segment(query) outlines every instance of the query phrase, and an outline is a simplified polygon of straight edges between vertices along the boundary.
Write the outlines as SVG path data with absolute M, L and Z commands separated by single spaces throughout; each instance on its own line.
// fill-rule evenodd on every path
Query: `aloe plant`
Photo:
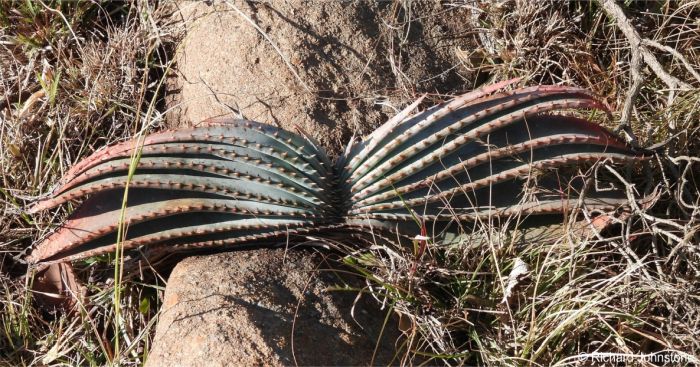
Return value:
M 523 185 L 535 170 L 602 160 L 621 162 L 645 159 L 645 151 L 629 147 L 623 140 L 595 123 L 560 112 L 575 109 L 590 109 L 610 113 L 606 106 L 584 89 L 559 86 L 541 86 L 502 91 L 518 80 L 509 80 L 477 90 L 421 112 L 413 113 L 422 100 L 417 101 L 362 141 L 352 142 L 333 165 L 327 155 L 313 140 L 271 126 L 246 120 L 226 121 L 218 120 L 201 127 L 167 131 L 147 136 L 141 144 L 132 140 L 101 150 L 73 166 L 48 197 L 36 202 L 28 210 L 33 213 L 79 199 L 87 198 L 65 223 L 33 250 L 27 259 L 33 263 L 54 263 L 74 260 L 113 251 L 132 152 L 141 148 L 141 157 L 129 185 L 129 197 L 125 218 L 129 225 L 123 245 L 126 250 L 148 245 L 171 251 L 235 245 L 313 232 L 331 236 L 338 231 L 363 233 L 371 230 L 395 232 L 408 239 L 422 231 L 431 236 L 452 225 L 486 216 L 531 215 L 564 212 L 577 200 L 590 207 L 606 210 L 621 206 L 625 201 L 611 194 L 597 193 L 581 198 L 562 193 L 561 182 L 571 186 L 567 180 L 547 185 L 547 177 L 538 178 L 540 190 L 523 197 Z

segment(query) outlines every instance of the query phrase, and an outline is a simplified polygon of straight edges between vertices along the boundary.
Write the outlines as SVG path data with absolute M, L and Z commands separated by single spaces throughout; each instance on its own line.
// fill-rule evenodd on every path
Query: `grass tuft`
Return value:
M 106 365 L 140 365 L 146 360 L 164 282 L 155 275 L 144 274 L 143 283 L 136 284 L 130 278 L 115 284 L 104 269 L 108 259 L 96 258 L 76 265 L 80 278 L 88 280 L 88 298 L 74 315 L 64 315 L 61 311 L 47 312 L 38 307 L 28 285 L 34 277 L 18 259 L 25 250 L 45 236 L 56 225 L 62 222 L 72 208 L 29 216 L 23 213 L 26 202 L 49 190 L 71 166 L 99 148 L 165 126 L 161 116 L 153 111 L 163 106 L 163 94 L 157 87 L 164 77 L 179 30 L 169 23 L 168 8 L 148 1 L 121 2 L 7 1 L 0 9 L 0 164 L 1 179 L 0 262 L 0 321 L 2 328 L 0 339 L 0 365 Z M 114 327 L 117 316 L 121 320 L 117 331 Z M 119 296 L 115 306 L 113 288 Z M 120 347 L 117 351 L 113 347 L 118 339 Z

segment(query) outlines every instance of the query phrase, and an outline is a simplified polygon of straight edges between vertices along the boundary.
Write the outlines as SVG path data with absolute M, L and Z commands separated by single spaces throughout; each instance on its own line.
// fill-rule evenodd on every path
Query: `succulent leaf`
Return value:
M 321 236 L 328 239 L 356 238 L 369 241 L 410 243 L 412 237 L 429 227 L 428 235 L 437 236 L 481 218 L 562 213 L 579 206 L 609 211 L 625 204 L 624 197 L 614 192 L 580 194 L 586 185 L 577 179 L 554 181 L 533 173 L 567 165 L 601 161 L 628 162 L 647 158 L 646 151 L 631 148 L 618 137 L 595 123 L 561 113 L 578 109 L 610 111 L 585 89 L 557 86 L 542 86 L 501 91 L 520 80 L 513 79 L 482 88 L 421 112 L 415 112 L 423 96 L 362 141 L 353 141 L 333 165 L 324 151 L 311 139 L 269 125 L 243 120 L 213 120 L 200 127 L 165 131 L 103 149 L 73 166 L 47 198 L 37 201 L 28 209 L 32 214 L 79 198 L 85 201 L 59 229 L 45 239 L 27 258 L 31 263 L 52 263 L 75 260 L 114 251 L 125 188 L 134 150 L 140 150 L 140 158 L 129 182 L 128 203 L 123 215 L 129 228 L 121 245 L 127 250 L 145 246 L 165 252 L 273 241 L 292 236 Z

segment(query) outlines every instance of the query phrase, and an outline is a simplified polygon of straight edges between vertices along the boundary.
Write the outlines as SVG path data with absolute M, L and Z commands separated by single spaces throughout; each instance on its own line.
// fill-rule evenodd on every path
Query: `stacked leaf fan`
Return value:
M 27 259 L 32 263 L 48 264 L 81 259 L 114 251 L 118 240 L 125 250 L 146 246 L 168 252 L 269 241 L 287 241 L 310 233 L 331 235 L 340 231 L 359 233 L 391 233 L 390 238 L 411 238 L 420 233 L 435 237 L 457 224 L 485 217 L 563 213 L 576 203 L 592 208 L 611 211 L 626 201 L 615 194 L 590 193 L 583 197 L 572 196 L 561 185 L 570 181 L 560 179 L 524 194 L 534 170 L 599 161 L 623 162 L 645 159 L 647 152 L 629 147 L 623 140 L 593 122 L 561 113 L 572 109 L 610 111 L 586 90 L 560 86 L 541 86 L 501 91 L 518 80 L 511 80 L 485 87 L 424 111 L 413 113 L 422 100 L 418 100 L 361 142 L 351 142 L 346 151 L 333 165 L 325 152 L 311 140 L 273 126 L 242 120 L 209 123 L 205 126 L 161 132 L 103 149 L 73 166 L 49 197 L 34 203 L 29 212 L 38 212 L 75 200 L 86 198 L 66 222 L 34 249 Z M 119 222 L 129 224 L 123 236 L 119 235 Z

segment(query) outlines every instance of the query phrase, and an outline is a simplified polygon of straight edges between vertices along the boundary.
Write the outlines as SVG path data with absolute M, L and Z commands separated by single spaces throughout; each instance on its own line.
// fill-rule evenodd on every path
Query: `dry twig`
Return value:
M 646 46 L 652 46 L 667 51 L 680 60 L 696 78 L 700 76 L 683 56 L 675 50 L 651 40 L 643 39 L 632 25 L 621 7 L 613 0 L 596 0 L 606 13 L 608 17 L 616 21 L 618 27 L 630 43 L 631 60 L 630 69 L 632 83 L 627 95 L 617 130 L 626 132 L 629 142 L 636 143 L 636 138 L 629 128 L 629 123 L 635 99 L 640 91 L 643 80 L 641 73 L 641 59 L 645 62 L 659 79 L 663 81 L 669 88 L 669 105 L 672 101 L 676 90 L 688 90 L 693 89 L 691 85 L 673 76 L 667 72 L 655 56 Z
M 618 26 L 630 43 L 632 53 L 640 55 L 644 61 L 652 70 L 670 89 L 674 90 L 678 89 L 683 90 L 688 90 L 693 88 L 687 83 L 682 81 L 668 73 L 653 54 L 645 46 L 648 42 L 642 39 L 638 32 L 633 27 L 620 6 L 613 0 L 597 0 L 603 9 L 604 9 L 608 16 L 616 21 Z

